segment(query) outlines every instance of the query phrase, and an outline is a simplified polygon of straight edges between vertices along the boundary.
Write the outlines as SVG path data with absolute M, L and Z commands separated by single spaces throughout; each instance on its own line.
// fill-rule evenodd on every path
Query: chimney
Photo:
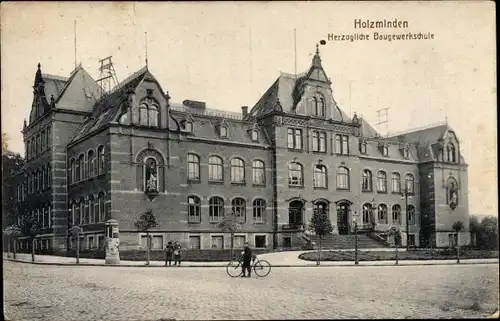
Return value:
M 248 115 L 248 106 L 242 106 L 241 108 L 242 110 L 242 114 L 244 120 Z

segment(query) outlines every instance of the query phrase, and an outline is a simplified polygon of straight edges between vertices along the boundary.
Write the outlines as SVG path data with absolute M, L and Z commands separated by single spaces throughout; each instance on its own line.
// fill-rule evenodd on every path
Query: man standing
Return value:
M 167 261 L 168 263 L 168 265 L 171 266 L 172 256 L 174 249 L 174 247 L 171 241 L 170 240 L 165 248 L 165 266 L 167 266 Z
M 240 277 L 251 277 L 251 262 L 254 258 L 254 257 L 253 253 L 248 244 L 248 242 L 244 242 L 244 250 L 242 253 L 242 276 Z M 245 270 L 248 272 L 246 276 L 245 274 Z

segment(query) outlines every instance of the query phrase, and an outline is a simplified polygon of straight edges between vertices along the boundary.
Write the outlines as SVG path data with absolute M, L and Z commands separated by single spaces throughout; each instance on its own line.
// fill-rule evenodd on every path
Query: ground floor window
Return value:
M 105 245 L 105 242 L 104 235 L 98 235 L 98 248 L 100 249 L 104 249 Z
M 88 239 L 88 249 L 92 249 L 95 248 L 95 241 L 94 236 L 89 236 Z
M 243 248 L 246 240 L 245 236 L 234 236 L 234 248 Z
M 201 240 L 200 236 L 189 236 L 189 249 L 193 249 L 198 250 L 196 249 L 201 249 Z
M 156 235 L 152 237 L 152 249 L 159 250 L 163 249 L 163 236 L 161 235 Z
M 223 249 L 224 247 L 223 240 L 223 236 L 212 236 L 211 239 L 211 245 L 212 249 Z
M 255 238 L 255 247 L 258 248 L 265 248 L 266 246 L 266 236 L 264 235 L 256 235 Z
M 284 237 L 283 240 L 283 247 L 286 248 L 291 248 L 291 237 Z
M 415 246 L 415 235 L 413 234 L 409 234 L 408 237 L 409 238 L 408 241 L 408 245 L 411 246 Z

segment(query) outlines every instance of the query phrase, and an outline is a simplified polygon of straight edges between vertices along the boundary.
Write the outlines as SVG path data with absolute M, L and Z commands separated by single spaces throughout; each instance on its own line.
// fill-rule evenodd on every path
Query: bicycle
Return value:
M 258 277 L 265 277 L 270 273 L 271 269 L 271 265 L 268 261 L 264 260 L 259 260 L 256 256 L 254 260 L 253 260 L 251 268 Z M 237 262 L 231 260 L 226 267 L 226 271 L 230 277 L 238 277 L 243 274 L 242 265 L 242 257 L 240 257 Z

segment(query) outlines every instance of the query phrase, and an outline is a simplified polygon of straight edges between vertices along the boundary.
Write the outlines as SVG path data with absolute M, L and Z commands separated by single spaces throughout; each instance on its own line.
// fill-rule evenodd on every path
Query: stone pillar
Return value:
M 119 247 L 119 229 L 117 220 L 113 219 L 109 219 L 105 224 L 106 238 L 106 249 L 105 264 L 120 264 Z

